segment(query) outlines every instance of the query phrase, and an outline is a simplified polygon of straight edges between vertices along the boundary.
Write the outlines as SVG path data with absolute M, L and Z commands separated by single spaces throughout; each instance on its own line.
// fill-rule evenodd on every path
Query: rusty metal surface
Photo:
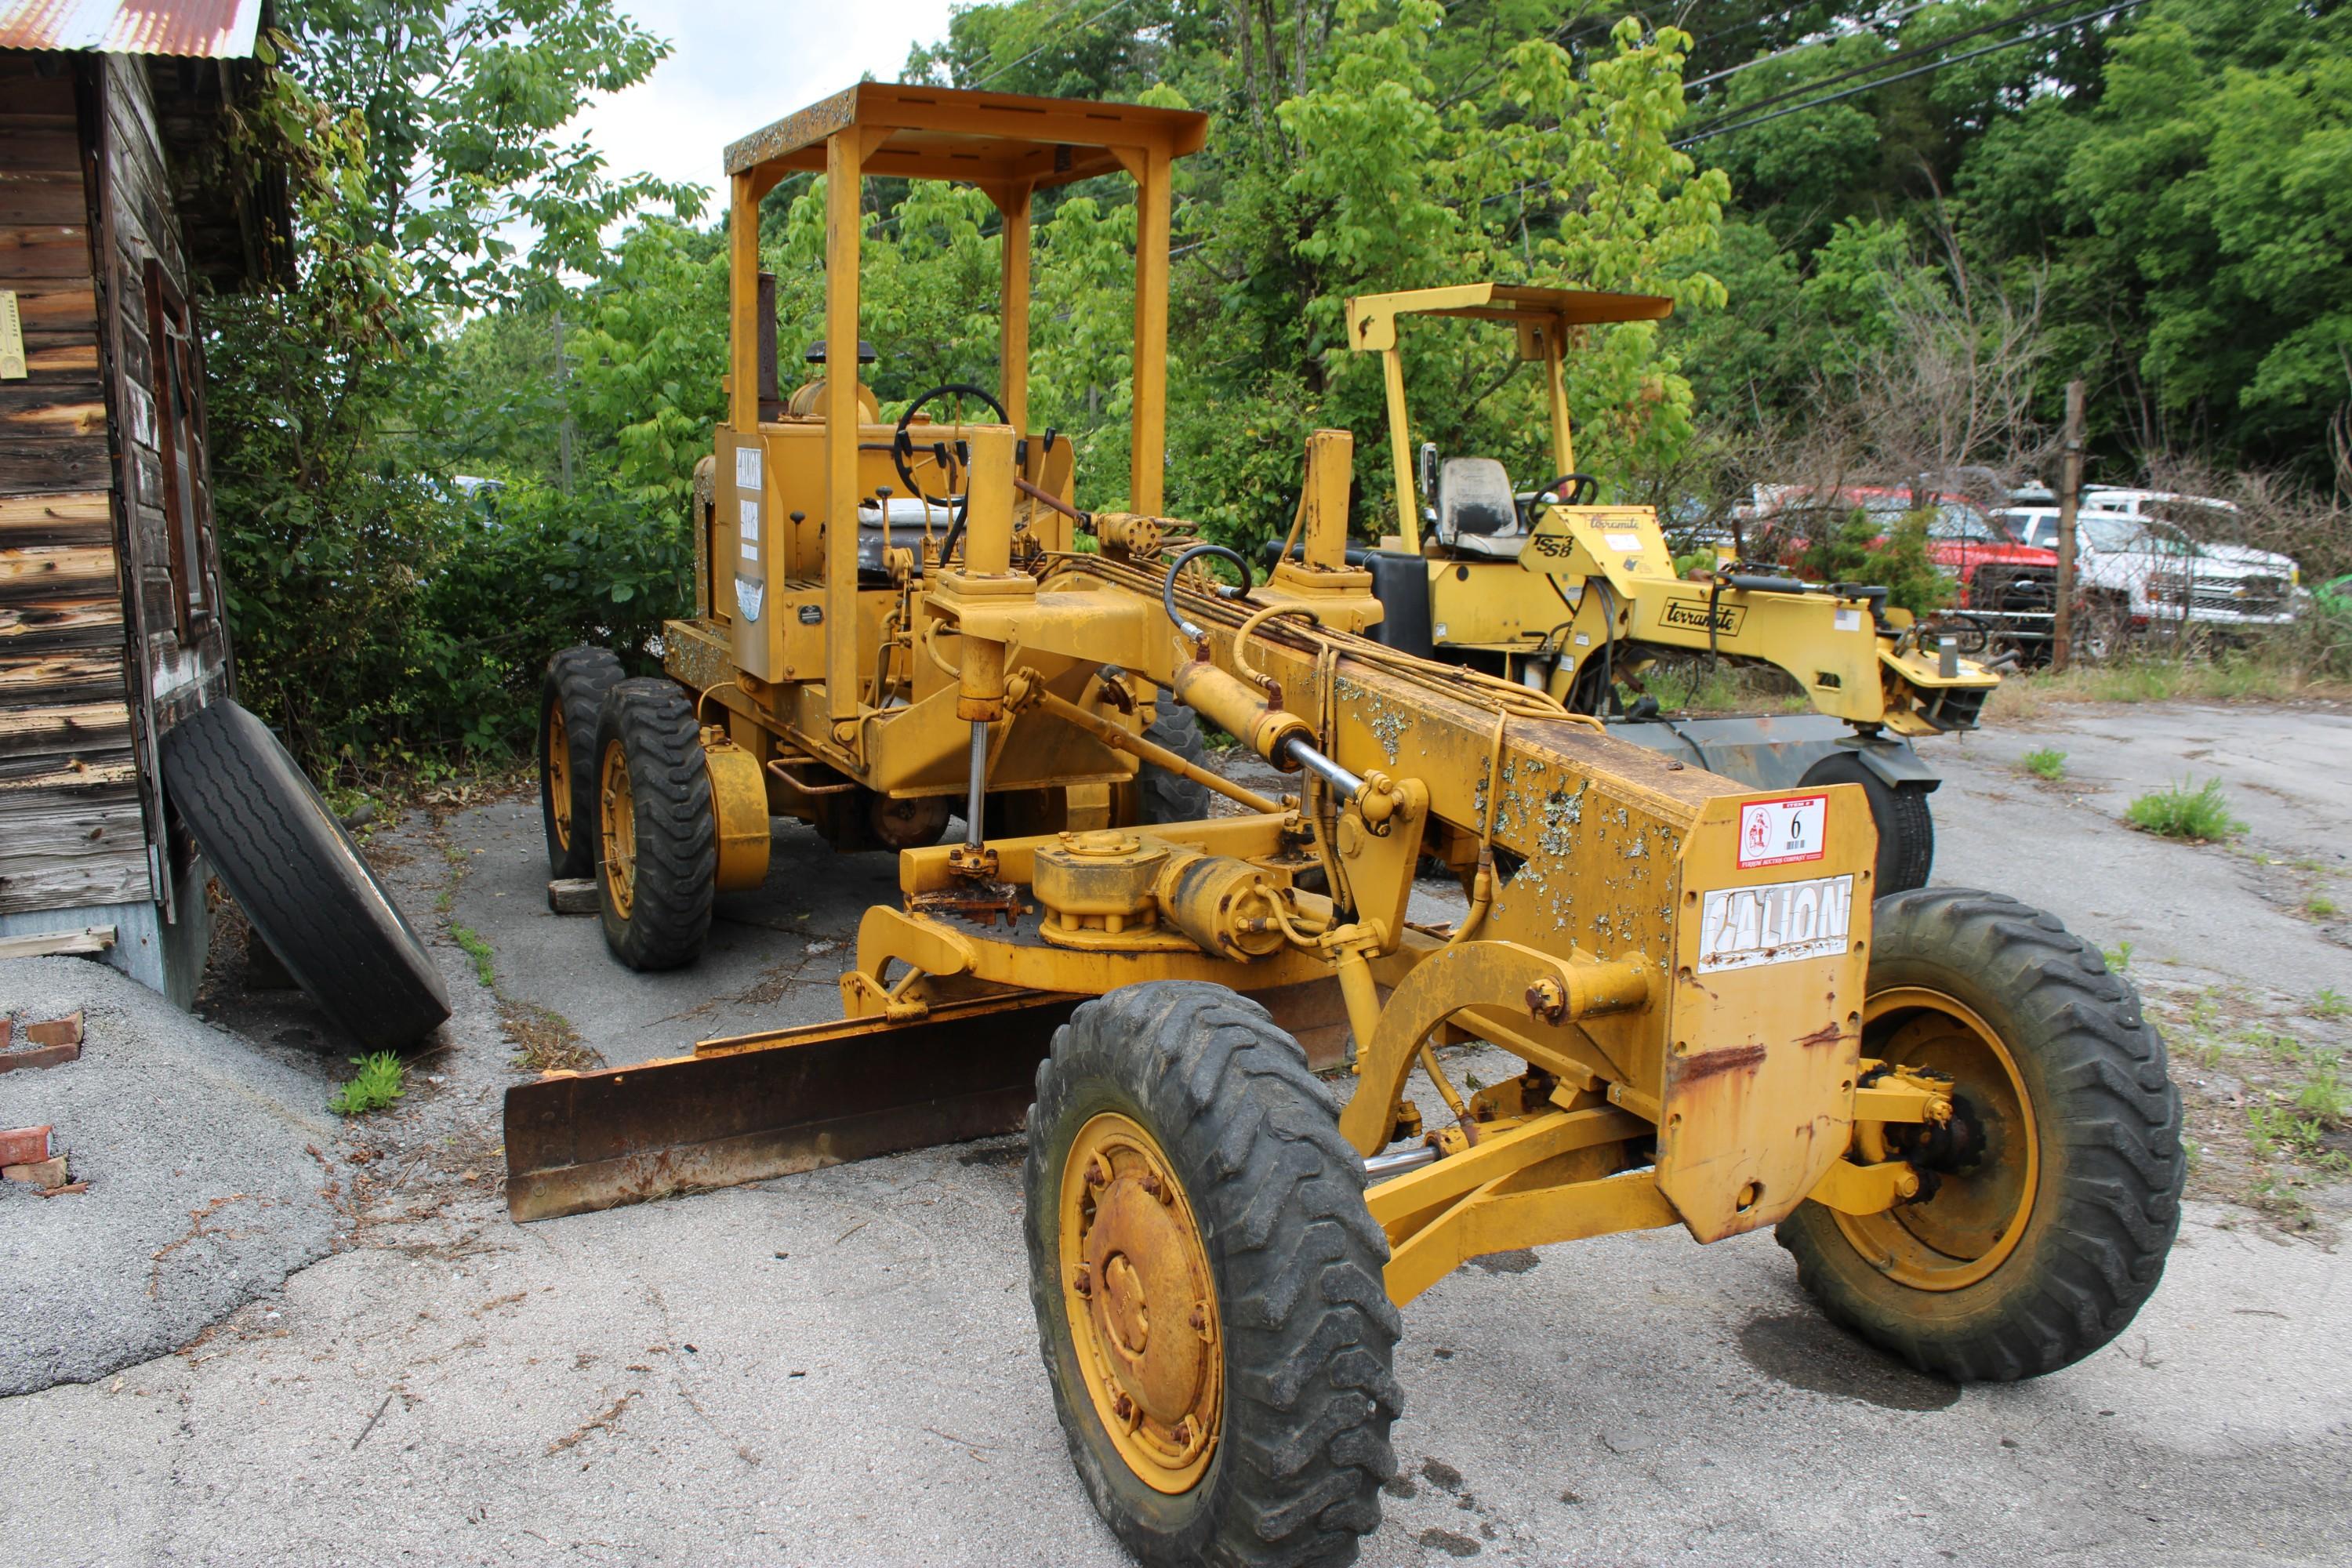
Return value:
M 90 49 L 122 53 L 229 58 L 252 57 L 263 0 L 0 0 L 0 47 L 40 50 Z
M 896 1025 L 862 1019 L 703 1044 L 698 1055 L 515 1086 L 504 1102 L 509 1206 L 517 1222 L 579 1214 L 671 1194 L 753 1181 L 938 1143 L 963 1141 L 1017 1129 L 1032 1099 L 1035 1068 L 1079 997 L 1028 995 L 940 1008 L 929 1019 Z

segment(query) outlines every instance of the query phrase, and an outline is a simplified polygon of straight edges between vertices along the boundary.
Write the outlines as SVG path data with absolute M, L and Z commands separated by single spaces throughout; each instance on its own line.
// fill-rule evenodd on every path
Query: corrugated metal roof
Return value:
M 0 0 L 0 47 L 38 50 L 92 49 L 121 53 L 242 58 L 252 56 L 263 0 Z

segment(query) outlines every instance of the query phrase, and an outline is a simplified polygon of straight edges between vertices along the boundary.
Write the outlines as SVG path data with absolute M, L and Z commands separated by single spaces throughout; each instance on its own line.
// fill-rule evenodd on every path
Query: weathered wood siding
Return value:
M 152 897 L 145 808 L 134 746 L 135 710 L 126 659 L 126 574 L 114 482 L 100 285 L 93 244 L 97 72 L 62 58 L 0 52 L 0 289 L 16 291 L 26 340 L 28 377 L 0 382 L 0 914 Z

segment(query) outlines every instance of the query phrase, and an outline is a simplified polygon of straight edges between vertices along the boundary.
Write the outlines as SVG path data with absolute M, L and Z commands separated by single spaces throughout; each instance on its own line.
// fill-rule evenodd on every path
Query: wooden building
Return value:
M 227 142 L 226 114 L 262 86 L 265 68 L 251 57 L 265 0 L 0 0 L 0 952 L 21 951 L 58 933 L 110 932 L 79 939 L 134 977 L 185 1004 L 201 974 L 208 930 L 202 865 L 167 812 L 155 760 L 159 737 L 189 712 L 232 691 L 233 668 L 214 523 L 205 435 L 201 312 L 205 296 L 282 279 L 290 256 L 283 173 L 242 163 Z

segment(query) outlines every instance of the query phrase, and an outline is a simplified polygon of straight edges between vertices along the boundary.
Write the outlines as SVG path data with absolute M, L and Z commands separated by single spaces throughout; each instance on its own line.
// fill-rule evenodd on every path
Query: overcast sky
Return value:
M 586 116 L 586 129 L 617 176 L 641 172 L 716 188 L 725 144 L 857 81 L 866 72 L 882 80 L 897 80 L 911 46 L 944 37 L 950 16 L 950 0 L 627 0 L 623 8 L 673 48 L 646 83 L 598 103 Z

